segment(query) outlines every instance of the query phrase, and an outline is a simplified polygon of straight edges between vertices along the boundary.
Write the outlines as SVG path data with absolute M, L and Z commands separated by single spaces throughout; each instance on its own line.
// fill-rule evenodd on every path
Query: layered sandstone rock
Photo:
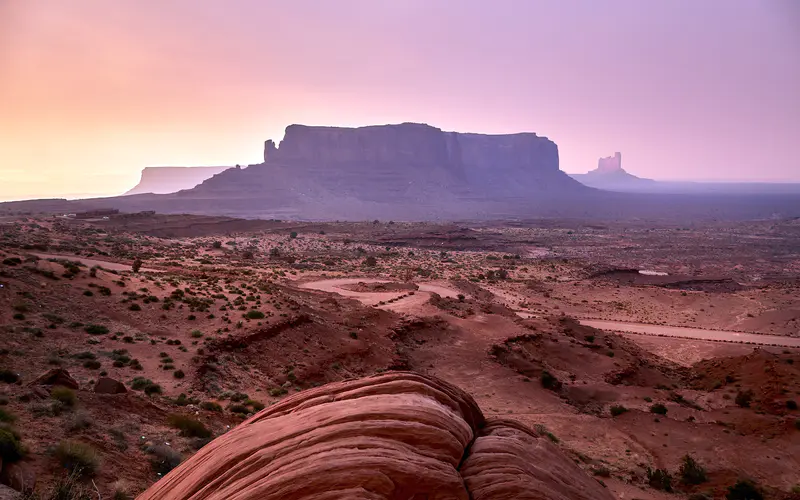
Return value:
M 243 199 L 259 199 L 258 204 L 271 208 L 291 207 L 308 213 L 315 208 L 333 215 L 373 204 L 395 205 L 400 213 L 412 206 L 431 206 L 433 210 L 458 204 L 460 212 L 468 212 L 464 204 L 473 201 L 506 201 L 511 198 L 528 198 L 570 192 L 580 193 L 587 189 L 559 170 L 558 149 L 554 142 L 532 133 L 488 135 L 447 132 L 425 124 L 405 123 L 397 125 L 375 126 L 356 128 L 289 126 L 279 146 L 268 140 L 264 148 L 264 163 L 222 173 L 181 195 L 214 198 L 238 196 Z
M 398 372 L 332 384 L 305 391 L 260 412 L 230 432 L 216 439 L 140 496 L 140 500 L 184 500 L 353 499 L 509 499 L 513 498 L 552 499 L 611 499 L 605 490 L 550 444 L 518 424 L 503 422 L 487 424 L 479 408 L 470 395 L 443 381 L 411 373 Z

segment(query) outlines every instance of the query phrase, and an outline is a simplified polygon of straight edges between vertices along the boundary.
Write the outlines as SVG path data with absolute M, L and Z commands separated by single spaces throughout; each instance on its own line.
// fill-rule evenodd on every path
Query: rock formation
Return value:
M 433 214 L 454 208 L 456 212 L 470 214 L 470 202 L 496 202 L 582 192 L 587 189 L 559 170 L 558 150 L 556 143 L 532 133 L 489 135 L 448 132 L 423 124 L 405 124 L 354 128 L 288 126 L 279 147 L 272 141 L 265 141 L 263 163 L 239 170 L 229 170 L 207 180 L 194 189 L 179 194 L 183 200 L 190 197 L 219 200 L 234 197 L 239 204 L 250 204 L 278 215 L 293 210 L 311 217 L 318 213 L 332 217 L 353 218 L 350 213 L 363 213 L 366 218 L 371 212 L 383 210 L 401 216 L 413 209 Z
M 467 499 L 611 500 L 613 496 L 545 439 L 514 421 L 486 421 L 474 400 L 465 392 L 443 381 L 412 373 L 396 372 L 356 380 L 334 383 L 302 392 L 256 414 L 236 428 L 211 442 L 140 496 L 138 500 L 201 500 L 388 499 Z
M 616 152 L 613 156 L 605 157 L 599 159 L 597 168 L 585 174 L 574 174 L 570 176 L 587 186 L 602 189 L 616 191 L 633 191 L 646 190 L 657 184 L 656 181 L 635 176 L 629 173 L 622 168 L 621 161 L 621 152 Z
M 124 194 L 128 195 L 149 193 L 162 194 L 172 193 L 186 189 L 190 189 L 201 183 L 205 180 L 231 167 L 148 167 L 143 169 L 140 182 L 132 189 Z
M 616 152 L 613 156 L 600 158 L 598 161 L 598 168 L 593 172 L 602 173 L 610 173 L 619 171 L 623 170 L 621 164 L 621 152 Z

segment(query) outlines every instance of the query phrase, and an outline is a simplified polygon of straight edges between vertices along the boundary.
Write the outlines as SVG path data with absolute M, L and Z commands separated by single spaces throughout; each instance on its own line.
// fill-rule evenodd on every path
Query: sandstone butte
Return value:
M 407 372 L 394 372 L 360 379 L 338 382 L 301 392 L 257 414 L 224 435 L 218 437 L 139 496 L 138 500 L 187 500 L 354 499 L 373 500 L 396 499 L 451 499 L 610 500 L 614 497 L 548 440 L 513 420 L 486 420 L 476 403 L 466 392 L 441 380 Z

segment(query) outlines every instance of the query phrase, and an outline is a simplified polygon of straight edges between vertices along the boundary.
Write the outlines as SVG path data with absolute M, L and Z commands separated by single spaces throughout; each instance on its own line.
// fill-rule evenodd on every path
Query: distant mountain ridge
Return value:
M 232 167 L 226 166 L 222 167 L 147 167 L 142 170 L 140 182 L 133 188 L 124 194 L 128 195 L 149 193 L 160 194 L 170 194 L 185 189 L 191 189 L 209 178 Z

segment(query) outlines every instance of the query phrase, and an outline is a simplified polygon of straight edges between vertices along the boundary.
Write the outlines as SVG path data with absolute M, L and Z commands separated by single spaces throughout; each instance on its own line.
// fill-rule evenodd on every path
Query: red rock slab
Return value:
M 216 439 L 141 495 L 138 500 L 245 500 L 350 498 L 357 499 L 470 499 L 457 468 L 484 418 L 473 399 L 458 388 L 439 380 L 411 373 L 398 372 L 331 384 L 299 393 L 257 414 L 233 430 Z
M 547 438 L 514 421 L 497 419 L 488 422 L 474 442 L 460 471 L 473 500 L 613 500 L 614 496 L 597 481 L 588 475 Z

